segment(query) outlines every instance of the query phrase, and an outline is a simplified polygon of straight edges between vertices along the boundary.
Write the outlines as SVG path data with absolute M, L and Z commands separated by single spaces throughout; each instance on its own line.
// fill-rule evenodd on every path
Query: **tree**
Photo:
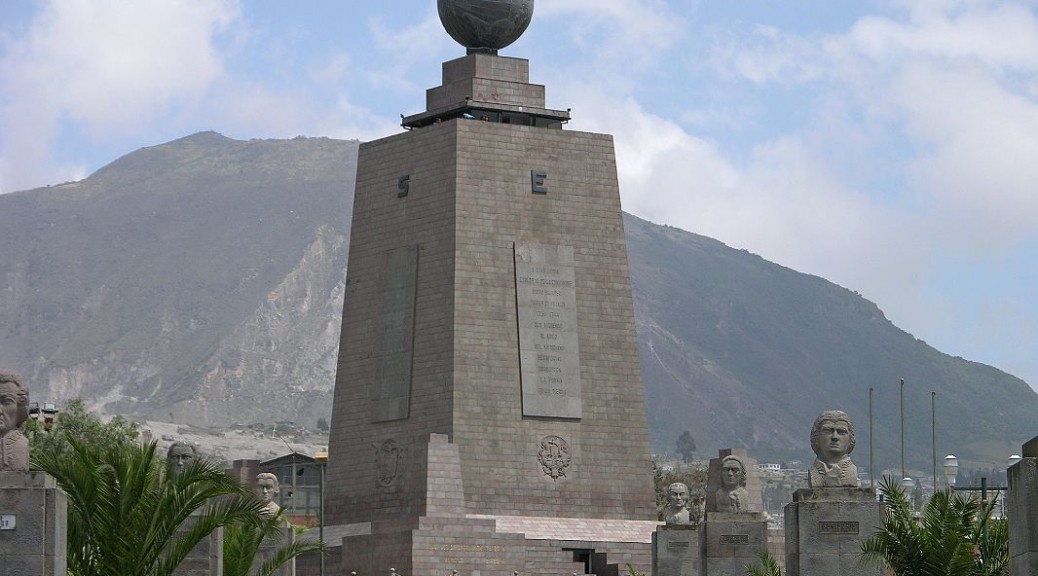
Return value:
M 327 419 L 322 416 L 318 418 L 317 423 L 317 429 L 323 432 L 327 432 L 330 428 Z
M 694 457 L 696 450 L 697 450 L 695 441 L 690 431 L 686 430 L 679 435 L 676 442 L 677 448 L 677 452 L 686 464 L 690 462 Z
M 163 459 L 156 454 L 156 443 L 126 445 L 117 438 L 115 442 L 95 442 L 76 437 L 66 430 L 65 440 L 71 452 L 34 450 L 31 455 L 32 466 L 51 475 L 66 493 L 68 502 L 67 559 L 68 571 L 76 576 L 170 576 L 195 546 L 218 528 L 238 523 L 257 523 L 264 503 L 213 462 L 203 459 L 192 461 L 181 473 L 169 478 L 163 477 Z M 192 522 L 186 530 L 181 526 L 190 516 Z
M 921 518 L 914 518 L 911 504 L 903 489 L 891 478 L 884 478 L 879 487 L 888 507 L 877 533 L 862 544 L 862 561 L 867 564 L 884 565 L 896 576 L 1004 576 L 1008 574 L 1008 525 L 1005 519 L 991 519 L 996 500 L 984 503 L 978 501 L 972 493 L 968 497 L 951 491 L 940 491 L 934 494 L 924 508 Z
M 256 557 L 264 541 L 283 539 L 285 534 L 283 528 L 287 524 L 282 517 L 282 510 L 275 515 L 261 518 L 259 522 L 235 523 L 226 527 L 224 531 L 223 554 L 223 576 L 249 576 Z M 282 565 L 303 554 L 313 552 L 324 553 L 324 542 L 305 542 L 297 541 L 278 547 L 268 560 L 258 567 L 252 576 L 270 576 Z
M 763 551 L 760 555 L 761 568 L 750 565 L 746 566 L 745 576 L 784 576 L 776 560 L 769 551 Z
M 65 409 L 59 413 L 53 427 L 46 432 L 38 421 L 30 419 L 25 424 L 26 435 L 30 438 L 30 459 L 37 454 L 46 453 L 62 457 L 72 457 L 74 451 L 68 439 L 70 437 L 92 446 L 128 447 L 136 445 L 139 436 L 138 425 L 119 416 L 114 417 L 107 422 L 102 422 L 98 416 L 86 410 L 82 400 L 76 399 L 69 402 Z

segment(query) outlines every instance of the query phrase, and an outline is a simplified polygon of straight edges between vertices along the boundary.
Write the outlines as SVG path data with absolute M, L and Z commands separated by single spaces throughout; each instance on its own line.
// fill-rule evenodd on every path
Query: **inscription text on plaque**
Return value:
M 523 416 L 581 418 L 581 389 L 573 247 L 567 246 L 516 243 L 514 249 L 516 292 Z
M 819 533 L 824 534 L 858 534 L 860 526 L 858 521 L 819 521 Z

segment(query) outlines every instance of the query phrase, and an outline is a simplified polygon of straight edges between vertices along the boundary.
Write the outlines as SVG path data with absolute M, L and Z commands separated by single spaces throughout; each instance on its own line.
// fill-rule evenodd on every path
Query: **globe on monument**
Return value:
M 438 0 L 438 11 L 441 22 L 448 33 L 453 39 L 471 51 L 485 51 L 494 52 L 511 44 L 521 36 L 531 22 L 534 4 L 534 0 Z

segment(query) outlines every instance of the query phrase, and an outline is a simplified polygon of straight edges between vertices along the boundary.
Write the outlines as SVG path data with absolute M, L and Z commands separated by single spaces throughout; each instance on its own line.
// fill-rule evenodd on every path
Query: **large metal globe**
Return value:
M 452 38 L 470 51 L 479 51 L 494 52 L 509 45 L 519 38 L 529 25 L 533 14 L 534 0 L 438 0 L 438 10 L 440 19 L 445 29 Z

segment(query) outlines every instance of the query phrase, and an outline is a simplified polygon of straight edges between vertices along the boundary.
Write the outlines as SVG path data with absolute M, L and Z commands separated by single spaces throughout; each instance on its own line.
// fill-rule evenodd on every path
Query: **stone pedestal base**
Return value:
M 1008 469 L 1008 482 L 1009 490 L 1007 499 L 1010 535 L 1009 550 L 1010 576 L 1038 576 L 1038 437 L 1025 445 L 1025 458 Z
M 703 533 L 695 526 L 660 526 L 653 535 L 653 541 L 652 572 L 653 576 L 698 576 L 703 573 Z
M 198 543 L 178 566 L 174 572 L 175 576 L 221 576 L 223 572 L 223 528 L 217 528 L 209 536 Z M 187 520 L 178 527 L 178 532 L 183 533 L 188 531 L 198 520 L 200 512 L 196 512 L 187 518 Z
M 641 521 L 535 516 L 509 516 L 466 514 L 459 451 L 446 435 L 432 434 L 427 449 L 425 515 L 415 518 L 368 522 L 326 528 L 326 540 L 334 545 L 336 537 L 341 534 L 342 574 L 388 574 L 391 568 L 404 575 L 427 574 L 449 575 L 454 570 L 460 576 L 512 576 L 515 571 L 526 576 L 557 576 L 561 574 L 596 574 L 600 576 L 619 576 L 629 562 L 639 573 L 648 571 L 650 533 L 659 524 L 654 521 Z
M 259 568 L 264 563 L 271 559 L 279 548 L 285 547 L 291 545 L 295 540 L 295 533 L 291 526 L 286 521 L 284 526 L 278 530 L 280 532 L 269 537 L 262 542 L 253 563 L 252 569 L 255 573 Z M 295 576 L 295 560 L 290 560 L 277 569 L 272 576 Z
M 861 542 L 871 537 L 881 522 L 882 504 L 875 500 L 874 490 L 866 488 L 835 487 L 797 490 L 794 494 L 794 501 L 785 507 L 786 553 L 786 576 L 883 576 L 881 567 L 866 567 L 859 564 Z
M 413 528 L 373 525 L 371 534 L 349 536 L 343 539 L 343 573 L 372 574 L 388 574 L 391 567 L 401 574 L 450 574 L 455 569 L 459 575 L 510 574 L 514 571 L 524 572 L 526 562 L 523 538 L 520 534 L 505 535 L 493 533 L 494 522 L 462 518 L 446 519 L 421 518 L 419 527 Z
M 23 576 L 66 576 L 66 552 L 67 504 L 66 495 L 57 487 L 54 479 L 43 472 L 0 472 L 0 573 Z
M 768 548 L 767 525 L 762 513 L 729 513 L 707 512 L 706 521 L 702 527 L 705 538 L 705 574 L 711 576 L 741 576 L 745 574 L 747 565 L 756 565 L 759 561 L 760 554 Z

